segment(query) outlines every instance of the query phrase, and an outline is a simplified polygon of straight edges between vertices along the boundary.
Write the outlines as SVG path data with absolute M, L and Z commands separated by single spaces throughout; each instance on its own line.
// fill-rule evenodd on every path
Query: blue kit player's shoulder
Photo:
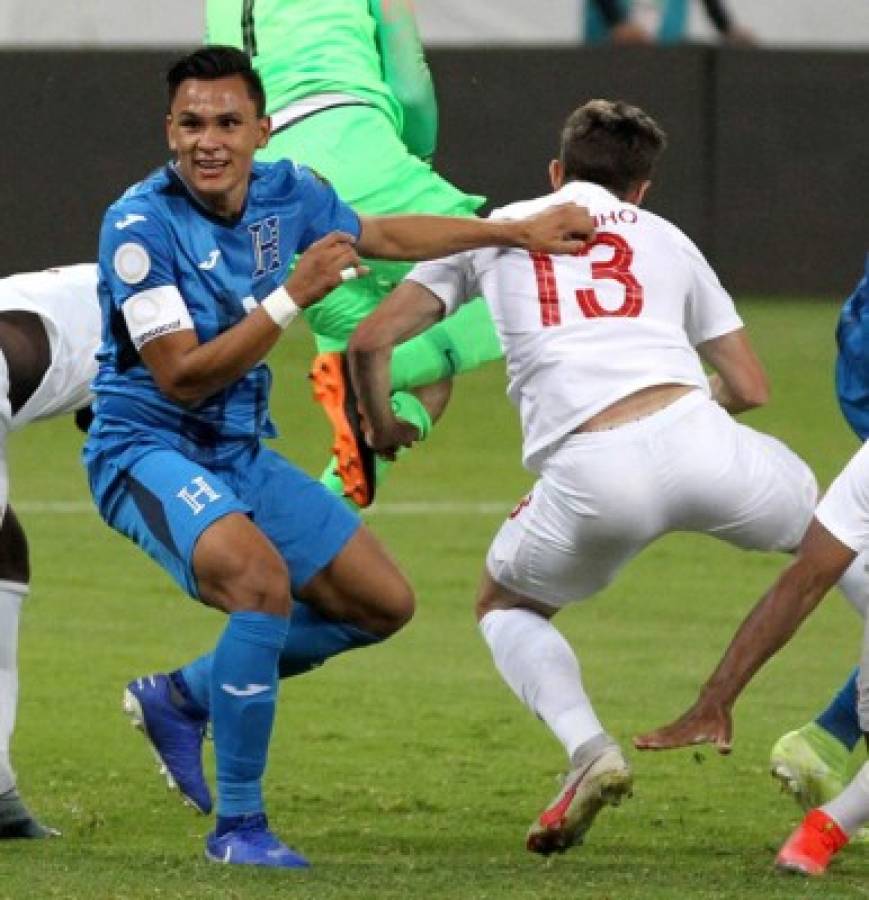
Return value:
M 260 205 L 274 208 L 275 203 L 286 204 L 293 208 L 293 213 L 306 225 L 300 238 L 298 252 L 303 251 L 313 242 L 331 231 L 343 231 L 357 238 L 361 230 L 361 224 L 358 216 L 353 209 L 341 200 L 330 183 L 311 168 L 286 160 L 282 160 L 272 163 L 256 163 L 253 168 L 248 212 Z
M 838 323 L 836 335 L 839 352 L 836 363 L 836 390 L 842 411 L 849 424 L 862 440 L 869 438 L 869 255 L 867 255 L 865 273 L 854 291 L 843 306 Z

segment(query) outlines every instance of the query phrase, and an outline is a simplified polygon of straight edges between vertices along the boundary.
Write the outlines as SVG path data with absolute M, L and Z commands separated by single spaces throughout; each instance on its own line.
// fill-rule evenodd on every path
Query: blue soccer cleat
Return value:
M 179 790 L 185 804 L 192 806 L 204 815 L 210 813 L 213 805 L 211 794 L 202 768 L 202 746 L 207 724 L 207 718 L 196 718 L 179 709 L 170 698 L 170 678 L 163 673 L 143 677 L 129 683 L 124 692 L 123 706 L 133 725 L 141 730 L 150 744 L 170 788 Z
M 269 828 L 265 814 L 257 813 L 244 818 L 236 828 L 218 837 L 215 831 L 209 834 L 206 840 L 205 858 L 217 863 L 298 869 L 310 867 L 308 860 L 285 845 Z

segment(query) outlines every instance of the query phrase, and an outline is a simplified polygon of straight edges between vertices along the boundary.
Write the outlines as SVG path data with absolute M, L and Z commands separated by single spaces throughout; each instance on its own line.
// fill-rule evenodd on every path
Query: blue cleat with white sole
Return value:
M 160 771 L 165 777 L 170 789 L 178 789 L 184 803 L 204 814 L 210 813 L 213 806 L 211 793 L 204 775 L 202 763 L 202 745 L 206 732 L 207 718 L 195 717 L 178 708 L 171 700 L 171 682 L 168 675 L 159 673 L 134 680 L 127 685 L 124 694 L 123 707 L 135 727 L 142 731 L 160 764 Z
M 205 855 L 211 861 L 217 863 L 282 868 L 301 869 L 310 867 L 308 860 L 285 845 L 269 828 L 265 814 L 257 813 L 244 818 L 237 827 L 220 836 L 213 832 L 207 836 Z

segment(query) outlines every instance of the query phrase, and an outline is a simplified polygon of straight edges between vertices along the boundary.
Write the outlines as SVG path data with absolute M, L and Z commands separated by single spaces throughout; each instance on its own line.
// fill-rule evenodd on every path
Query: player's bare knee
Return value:
M 512 591 L 495 581 L 484 569 L 475 604 L 475 612 L 478 623 L 487 613 L 497 610 L 524 609 L 535 613 L 549 619 L 557 612 L 557 608 Z
M 485 569 L 484 569 L 479 585 L 475 602 L 475 614 L 478 622 L 488 613 L 495 609 L 499 609 L 504 608 L 499 599 L 502 590 Z
M 259 612 L 282 616 L 288 616 L 290 609 L 290 577 L 286 566 L 277 555 L 254 555 L 239 555 L 227 561 L 222 571 L 217 575 L 200 581 L 200 593 L 205 601 L 228 612 Z
M 415 611 L 415 598 L 412 586 L 400 575 L 393 579 L 387 589 L 383 592 L 375 610 L 373 610 L 368 624 L 369 630 L 382 637 L 388 637 L 397 632 L 411 620 Z
M 376 599 L 364 605 L 364 610 L 356 609 L 356 614 L 351 616 L 356 625 L 381 638 L 387 638 L 396 633 L 412 619 L 415 611 L 415 597 L 412 587 L 402 575 L 396 574 L 395 576 L 377 586 Z

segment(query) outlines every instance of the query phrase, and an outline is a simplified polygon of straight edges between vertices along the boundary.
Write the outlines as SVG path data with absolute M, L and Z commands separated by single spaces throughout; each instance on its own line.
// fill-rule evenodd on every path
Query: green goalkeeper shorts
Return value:
M 434 172 L 428 164 L 409 153 L 384 113 L 374 107 L 348 106 L 325 110 L 308 117 L 273 136 L 258 158 L 267 161 L 288 158 L 311 167 L 331 182 L 339 196 L 359 213 L 373 215 L 412 213 L 470 216 L 483 204 L 485 198 L 464 193 Z M 324 352 L 344 349 L 354 328 L 401 280 L 411 267 L 408 263 L 366 260 L 372 274 L 337 288 L 324 300 L 304 312 L 314 334 L 318 350 Z

